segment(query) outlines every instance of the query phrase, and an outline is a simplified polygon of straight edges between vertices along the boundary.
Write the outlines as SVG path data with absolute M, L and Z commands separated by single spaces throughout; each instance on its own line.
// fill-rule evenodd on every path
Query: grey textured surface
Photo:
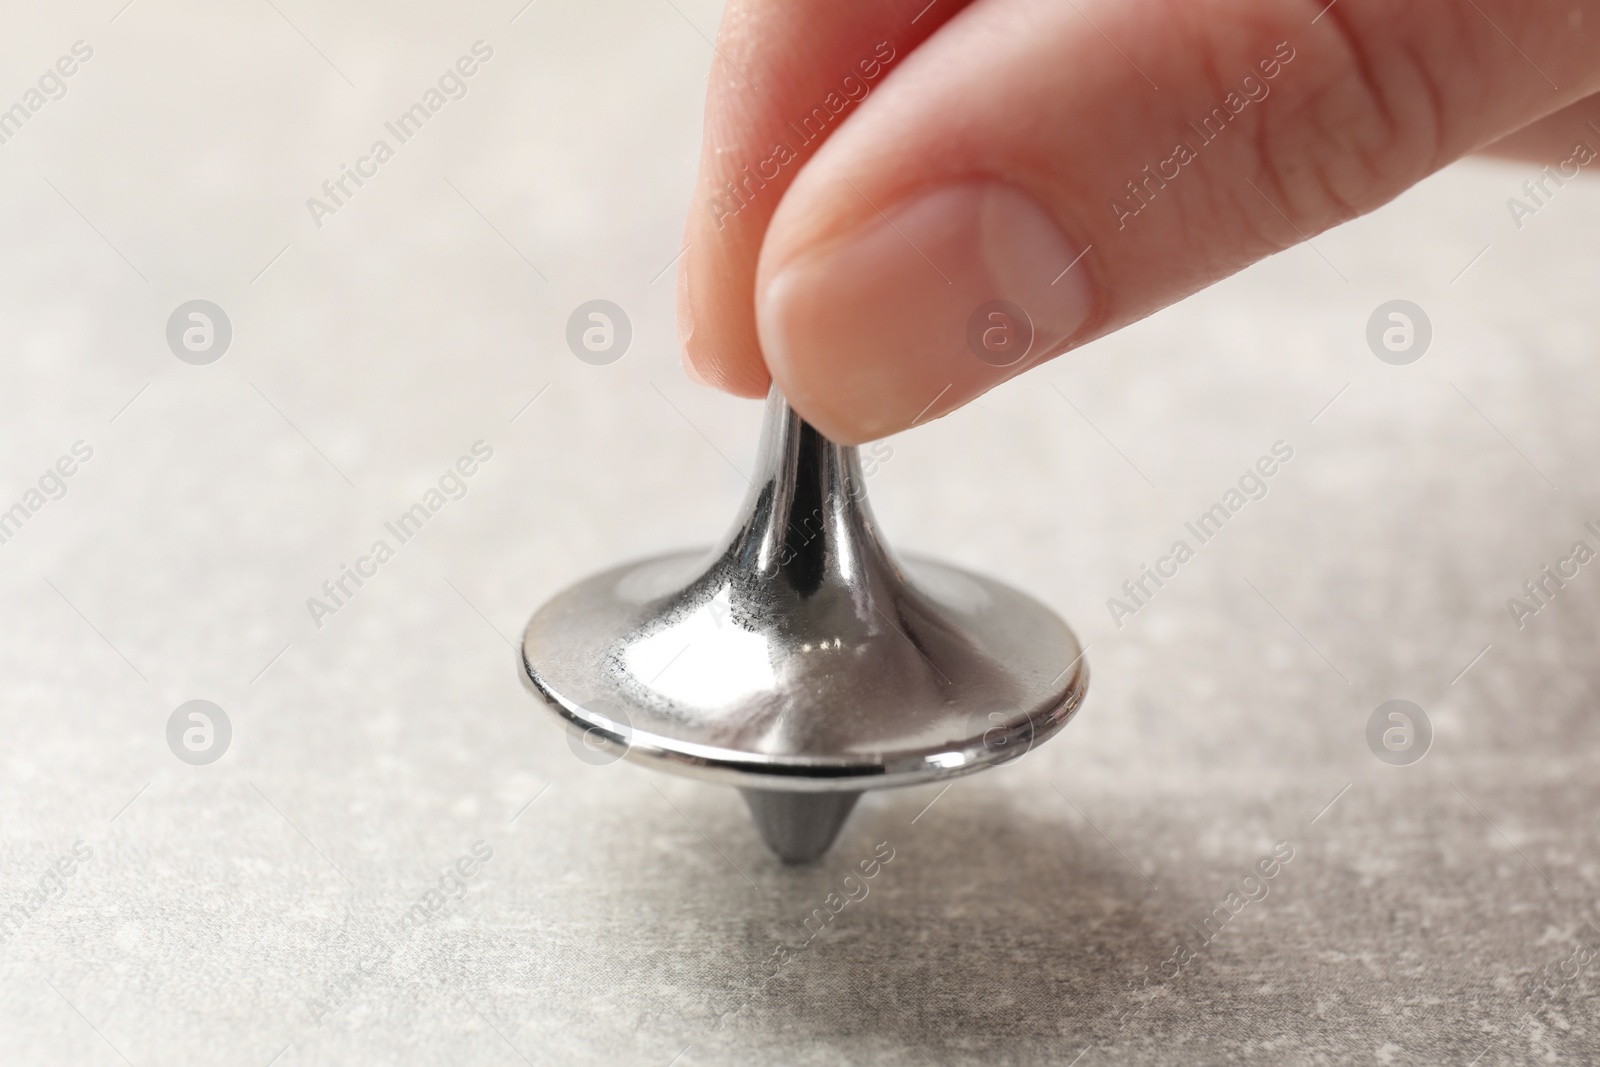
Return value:
M 535 605 L 566 582 L 625 557 L 711 540 L 741 497 L 760 409 L 687 384 L 674 355 L 669 271 L 693 170 L 712 3 L 380 6 L 110 4 L 10 14 L 0 53 L 6 102 L 79 38 L 96 54 L 0 155 L 0 508 L 80 439 L 94 456 L 0 551 L 0 913 L 17 905 L 76 841 L 93 853 L 0 947 L 0 1061 L 10 1064 L 1017 1063 L 1593 1063 L 1600 931 L 1594 565 L 1518 631 L 1504 602 L 1600 520 L 1596 264 L 1600 187 L 1574 184 L 1518 231 L 1503 206 L 1533 167 L 1452 168 L 1392 205 L 892 442 L 871 489 L 890 541 L 1022 584 L 1074 621 L 1094 668 L 1088 705 L 1064 735 L 1012 766 L 953 785 L 867 797 L 824 864 L 787 870 L 763 851 L 736 793 L 580 761 L 520 688 L 510 641 Z M 469 87 L 319 229 L 304 202 L 478 38 L 496 50 Z M 1280 439 L 1295 457 L 1136 617 L 1113 626 L 1106 601 Z M 315 627 L 304 604 L 480 438 L 494 459 L 336 615 Z M 1422 304 L 1435 326 L 1432 349 L 1412 367 L 1380 364 L 1362 339 L 1370 311 L 1397 296 Z M 220 303 L 235 326 L 231 351 L 207 368 L 179 363 L 162 336 L 171 309 L 196 296 Z M 566 315 L 596 296 L 627 308 L 636 336 L 620 363 L 589 367 L 565 350 Z M 1366 748 L 1367 717 L 1395 696 L 1423 706 L 1436 734 L 1424 760 L 1391 768 Z M 166 748 L 168 715 L 194 697 L 222 705 L 235 733 L 219 762 L 190 767 Z M 1294 856 L 1209 944 L 1194 928 L 1280 840 Z M 494 854 L 420 929 L 394 925 L 477 840 Z M 882 842 L 894 857 L 813 939 L 802 924 Z

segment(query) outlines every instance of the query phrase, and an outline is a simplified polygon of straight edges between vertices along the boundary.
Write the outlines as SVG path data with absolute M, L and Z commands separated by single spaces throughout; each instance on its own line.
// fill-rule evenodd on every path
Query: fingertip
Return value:
M 680 362 L 687 376 L 697 384 L 705 385 L 711 384 L 698 368 L 694 353 L 694 325 L 692 301 L 690 295 L 690 264 L 691 244 L 683 253 L 676 268 L 675 285 L 675 321 Z
M 757 326 L 766 361 L 795 409 L 828 438 L 850 445 L 873 440 L 936 418 L 1062 350 L 1088 323 L 1098 303 L 1085 272 L 1071 270 L 1084 253 L 1044 204 L 1019 187 L 991 179 L 970 179 L 911 193 L 832 240 L 786 248 L 784 218 L 775 223 L 758 279 Z M 839 207 L 837 199 L 794 205 L 823 212 Z
M 708 260 L 698 255 L 706 234 L 697 231 L 692 216 L 685 235 L 685 248 L 675 271 L 675 317 L 679 356 L 687 377 L 696 383 L 746 398 L 765 398 L 771 381 L 754 338 L 753 326 L 744 331 L 738 329 L 737 292 L 730 293 L 713 272 L 719 261 L 714 253 Z

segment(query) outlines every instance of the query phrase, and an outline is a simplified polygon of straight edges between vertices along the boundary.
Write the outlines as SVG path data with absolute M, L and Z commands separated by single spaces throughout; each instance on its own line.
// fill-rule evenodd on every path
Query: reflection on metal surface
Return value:
M 898 558 L 881 542 L 865 496 L 856 450 L 829 442 L 795 415 L 775 389 L 769 398 L 756 478 L 733 530 L 711 551 L 657 557 L 601 572 L 559 593 L 530 619 L 521 646 L 525 682 L 570 726 L 638 763 L 743 788 L 766 842 L 784 859 L 799 863 L 826 852 L 860 790 L 935 781 L 1014 759 L 1064 725 L 1083 699 L 1089 676 L 1076 637 L 1048 608 L 1013 588 L 942 564 Z

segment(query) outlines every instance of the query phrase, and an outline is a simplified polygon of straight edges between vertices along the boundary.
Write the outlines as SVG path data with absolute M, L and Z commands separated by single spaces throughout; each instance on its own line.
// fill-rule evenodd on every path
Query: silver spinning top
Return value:
M 1079 644 L 1066 624 L 1040 602 L 1003 584 L 947 565 L 895 555 L 881 542 L 867 500 L 856 448 L 832 443 L 797 416 L 774 387 L 768 399 L 755 478 L 734 528 L 714 550 L 667 554 L 606 570 L 564 590 L 533 614 L 521 642 L 524 680 L 583 740 L 584 751 L 610 751 L 660 770 L 739 787 L 769 848 L 787 863 L 809 862 L 829 849 L 862 790 L 943 780 L 1016 758 L 1060 729 L 1082 702 L 1089 677 Z

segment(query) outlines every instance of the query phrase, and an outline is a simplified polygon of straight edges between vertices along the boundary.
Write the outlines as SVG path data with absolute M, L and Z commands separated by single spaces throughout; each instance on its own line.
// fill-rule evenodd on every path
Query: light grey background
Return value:
M 1070 730 L 1017 765 L 953 785 L 868 797 L 824 864 L 790 871 L 766 856 L 735 793 L 618 766 L 585 766 L 521 688 L 510 643 L 533 608 L 565 583 L 622 558 L 712 540 L 741 499 L 760 408 L 687 383 L 676 362 L 671 288 L 718 8 L 713 2 L 388 4 L 108 2 L 8 7 L 0 43 L 0 107 L 81 38 L 95 55 L 0 153 L 0 509 L 81 438 L 94 457 L 0 552 L 0 912 L 18 902 L 77 840 L 94 854 L 0 951 L 0 1061 L 11 1064 L 1019 1063 L 1590 1062 L 1599 1054 L 1595 962 L 1534 994 L 1536 975 L 1599 940 L 1595 686 L 1600 567 L 1592 564 L 1519 632 L 1504 603 L 1597 520 L 1597 185 L 1570 185 L 1518 231 L 1504 205 L 1535 167 L 1484 163 L 1451 168 L 1391 205 L 897 439 L 870 488 L 890 541 L 1020 583 L 1063 612 L 1090 646 L 1091 696 Z M 1146 608 L 1118 629 L 1105 603 L 1280 438 L 1295 458 Z M 494 59 L 335 216 L 314 227 L 304 202 L 480 38 Z M 320 630 L 304 604 L 480 438 L 495 455 L 448 506 Z M 1161 963 L 1276 841 L 1296 850 L 1271 887 L 1171 981 Z M 479 839 L 494 853 L 464 894 L 369 972 L 374 941 Z M 1364 344 L 1367 315 L 1395 297 L 1416 301 L 1433 320 L 1432 350 L 1409 367 L 1385 366 Z M 233 321 L 232 349 L 212 366 L 186 366 L 165 347 L 167 315 L 195 297 L 216 301 Z M 601 297 L 628 309 L 635 339 L 621 362 L 586 366 L 563 343 L 571 309 Z M 1436 734 L 1426 759 L 1397 769 L 1366 749 L 1367 717 L 1391 697 L 1422 705 Z M 227 709 L 233 746 L 212 766 L 183 764 L 165 746 L 167 716 L 196 697 Z M 879 841 L 896 857 L 775 979 L 767 961 Z

